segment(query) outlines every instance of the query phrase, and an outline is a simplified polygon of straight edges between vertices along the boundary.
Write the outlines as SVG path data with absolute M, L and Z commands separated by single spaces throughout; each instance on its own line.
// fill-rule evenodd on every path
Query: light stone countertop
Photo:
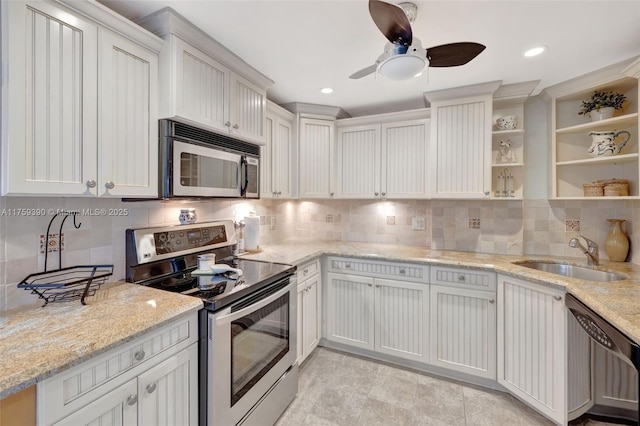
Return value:
M 94 296 L 86 299 L 87 305 L 83 306 L 79 300 L 50 304 L 45 307 L 31 305 L 0 313 L 0 355 L 2 359 L 0 371 L 0 399 L 19 391 L 35 383 L 98 355 L 182 316 L 200 310 L 203 305 L 201 299 L 123 282 L 104 284 Z M 34 302 L 42 302 L 34 295 Z
M 383 244 L 325 241 L 312 241 L 295 239 L 262 247 L 259 253 L 248 253 L 244 256 L 252 259 L 274 261 L 298 265 L 323 255 L 333 255 L 390 261 L 438 265 L 463 268 L 475 268 L 486 269 L 546 286 L 568 291 L 579 299 L 637 343 L 640 344 L 640 265 L 624 262 L 615 262 L 603 261 L 597 269 L 617 272 L 627 275 L 630 279 L 614 282 L 590 282 L 561 276 L 516 265 L 511 262 L 526 260 L 550 260 L 582 265 L 586 265 L 586 258 L 561 258 L 545 256 L 523 256 L 432 250 L 428 248 Z
M 202 303 L 200 299 L 122 282 L 103 285 L 84 307 L 78 301 L 51 304 L 43 308 L 33 305 L 10 311 L 0 312 L 0 353 L 3 357 L 0 372 L 0 399 L 133 339 L 180 316 L 202 309 Z M 325 241 L 290 240 L 262 247 L 262 252 L 245 254 L 246 258 L 299 265 L 323 255 L 332 255 L 401 262 L 454 267 L 486 269 L 570 292 L 635 341 L 640 343 L 640 266 L 629 263 L 605 262 L 597 269 L 615 271 L 628 275 L 630 279 L 617 282 L 603 283 L 590 282 L 568 278 L 511 264 L 512 262 L 528 259 L 564 261 L 575 264 L 585 264 L 581 259 L 567 259 L 538 256 L 519 256 L 446 251 L 396 245 Z M 34 294 L 34 302 L 39 301 Z

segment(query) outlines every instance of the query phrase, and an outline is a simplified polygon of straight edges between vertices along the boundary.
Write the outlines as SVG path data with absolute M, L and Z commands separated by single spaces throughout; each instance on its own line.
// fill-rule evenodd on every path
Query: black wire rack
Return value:
M 94 295 L 99 288 L 113 272 L 113 265 L 82 265 L 63 268 L 56 270 L 31 274 L 24 279 L 18 284 L 18 288 L 22 288 L 26 290 L 31 290 L 32 294 L 36 294 L 45 301 L 43 306 L 53 302 L 69 301 L 79 299 L 84 306 L 85 304 L 85 298 Z

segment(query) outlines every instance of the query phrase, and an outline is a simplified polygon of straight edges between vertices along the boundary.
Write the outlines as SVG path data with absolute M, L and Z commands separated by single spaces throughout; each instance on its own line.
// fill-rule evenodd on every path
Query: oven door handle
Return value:
M 245 316 L 249 313 L 253 312 L 269 304 L 291 291 L 291 285 L 288 286 L 271 295 L 266 298 L 261 300 L 238 311 L 231 313 L 231 307 L 221 311 L 222 315 L 218 315 L 214 314 L 216 324 L 224 324 L 229 323 Z

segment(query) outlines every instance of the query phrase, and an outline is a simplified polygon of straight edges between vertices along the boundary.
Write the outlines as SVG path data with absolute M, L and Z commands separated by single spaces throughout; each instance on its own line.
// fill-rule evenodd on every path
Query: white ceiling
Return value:
M 412 26 L 414 35 L 427 47 L 458 41 L 475 41 L 488 46 L 483 53 L 467 65 L 453 68 L 432 68 L 420 77 L 404 82 L 391 81 L 375 74 L 358 80 L 349 80 L 349 74 L 374 63 L 387 41 L 370 18 L 367 0 L 339 0 L 335 1 L 303 0 L 276 1 L 272 0 L 199 1 L 187 0 L 99 0 L 132 21 L 168 5 L 275 82 L 268 92 L 268 97 L 278 103 L 301 102 L 339 106 L 353 116 L 425 107 L 423 92 L 498 80 L 506 84 L 541 79 L 534 95 L 546 87 L 640 54 L 640 0 L 560 1 L 523 0 L 497 1 L 414 1 L 418 6 L 418 17 Z M 526 49 L 540 44 L 548 46 L 547 52 L 536 58 L 522 57 Z M 327 95 L 319 93 L 322 87 L 334 87 L 334 93 Z

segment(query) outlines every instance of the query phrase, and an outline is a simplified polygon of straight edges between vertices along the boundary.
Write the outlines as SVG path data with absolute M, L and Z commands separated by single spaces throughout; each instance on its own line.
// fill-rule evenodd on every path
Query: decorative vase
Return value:
M 613 117 L 615 111 L 615 107 L 606 107 L 595 110 L 593 110 L 589 113 L 592 121 L 599 121 L 605 119 L 607 119 Z
M 622 219 L 607 219 L 611 226 L 606 238 L 605 249 L 608 256 L 611 261 L 624 262 L 627 256 L 629 249 L 629 241 L 627 236 L 622 229 L 621 224 L 626 221 Z

